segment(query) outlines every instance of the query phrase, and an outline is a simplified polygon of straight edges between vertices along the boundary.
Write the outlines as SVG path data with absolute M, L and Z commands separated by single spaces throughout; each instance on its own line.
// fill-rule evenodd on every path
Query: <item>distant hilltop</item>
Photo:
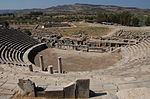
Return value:
M 53 7 L 48 8 L 45 10 L 51 11 L 55 11 L 53 12 L 57 11 L 55 12 L 68 11 L 72 12 L 79 11 L 77 12 L 84 11 L 97 11 L 95 12 L 100 11 L 111 11 L 115 12 L 118 11 L 116 12 L 123 11 L 131 11 L 135 12 L 136 10 L 136 12 L 141 11 L 149 11 L 150 13 L 150 9 L 141 9 L 133 7 L 123 7 L 111 5 L 99 5 L 87 4 L 83 4 L 75 3 L 77 4 L 67 5 L 60 5 Z
M 91 12 L 91 11 L 93 12 L 102 11 L 117 12 L 123 11 L 136 12 L 150 12 L 150 9 L 143 9 L 132 7 L 123 7 L 111 5 L 99 5 L 87 4 L 83 4 L 75 3 L 77 4 L 64 5 L 60 5 L 51 7 L 44 9 L 31 9 L 15 10 L 0 10 L 0 14 L 5 13 L 27 13 L 32 11 L 36 11 L 51 12 L 80 12 L 84 11 Z

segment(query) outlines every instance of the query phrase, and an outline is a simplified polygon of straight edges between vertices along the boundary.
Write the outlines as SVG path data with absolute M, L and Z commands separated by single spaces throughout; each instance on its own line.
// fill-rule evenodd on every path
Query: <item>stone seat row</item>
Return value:
M 122 49 L 122 56 L 124 56 L 124 58 L 125 58 L 129 61 L 137 60 L 140 59 L 150 57 L 150 40 L 148 39 L 149 40 L 145 40 L 138 44 L 131 46 L 126 47 Z
M 5 38 L 0 38 L 0 43 L 9 47 L 9 46 L 13 46 L 13 48 L 17 50 L 22 49 L 21 47 L 25 47 L 25 48 L 29 46 L 35 45 L 36 43 L 35 44 L 33 43 L 34 44 L 25 42 L 23 43 L 18 41 L 10 40 L 12 39 L 8 40 L 3 39 Z
M 24 65 L 22 66 L 29 65 L 25 63 L 23 57 L 24 53 L 30 48 L 35 45 L 39 43 L 38 42 L 25 34 L 18 30 L 12 29 L 3 29 L 5 28 L 1 29 L 0 27 L 0 63 L 7 64 L 20 65 Z
M 17 36 L 17 40 L 20 40 L 29 39 L 27 40 L 35 42 L 36 41 L 31 38 L 32 37 L 26 36 L 23 35 L 25 34 L 21 32 L 21 33 L 16 30 L 11 31 L 13 30 L 11 30 L 7 31 L 9 30 L 5 30 L 1 29 L 0 32 L 1 32 L 0 36 L 8 36 L 10 38 L 16 38 Z M 19 37 L 19 38 L 18 39 L 18 37 Z
M 10 46 L 2 45 L 0 47 L 1 59 L 5 62 L 14 62 L 12 61 L 19 62 L 23 62 L 23 58 L 22 60 L 23 55 L 25 52 L 25 50 L 20 51 L 22 50 L 17 50 Z M 26 48 L 26 49 L 30 47 L 31 46 L 27 47 L 29 46 L 25 47 L 19 47 L 23 49 Z
M 5 40 L 9 42 L 17 42 L 21 44 L 26 44 L 24 43 L 31 44 L 36 44 L 38 42 L 33 42 L 29 40 L 25 42 L 26 39 L 23 39 L 13 38 L 5 36 L 1 36 L 0 38 L 2 41 L 2 38 L 4 42 Z M 17 40 L 16 41 L 16 39 L 17 39 Z
M 112 36 L 117 37 L 129 39 L 134 39 L 132 38 L 137 39 L 138 39 L 142 38 L 147 37 L 147 32 L 143 31 L 139 30 L 141 31 L 132 31 L 128 30 L 130 31 L 126 30 L 120 30 L 118 31 Z
M 7 33 L 3 32 L 5 33 L 0 33 L 0 37 L 6 39 L 7 40 L 12 39 L 10 40 L 18 41 L 23 43 L 25 39 L 26 41 L 27 39 L 29 40 L 25 42 L 32 43 L 37 43 L 34 39 L 34 41 L 30 39 L 32 38 L 28 38 L 24 36 L 14 35 L 7 35 Z

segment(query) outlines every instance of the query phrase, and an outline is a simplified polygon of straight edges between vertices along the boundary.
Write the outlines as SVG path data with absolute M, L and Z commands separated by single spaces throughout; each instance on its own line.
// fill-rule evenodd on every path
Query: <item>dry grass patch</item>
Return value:
M 109 28 L 105 27 L 94 27 L 89 26 L 85 27 L 80 27 L 66 28 L 51 28 L 47 29 L 48 31 L 54 33 L 58 34 L 61 33 L 61 34 L 69 36 L 74 35 L 79 35 L 77 34 L 81 35 L 80 34 L 91 36 L 100 36 L 107 35 L 107 33 L 111 30 Z
M 78 35 L 83 34 L 81 35 L 94 36 L 102 36 L 106 35 L 113 30 L 112 29 L 111 27 L 102 26 L 98 26 L 90 25 L 86 23 L 71 23 L 73 27 L 65 27 L 61 28 L 57 27 L 49 28 L 42 29 L 40 25 L 38 29 L 33 29 L 37 26 L 35 25 L 12 25 L 12 27 L 20 27 L 22 29 L 28 29 L 32 31 L 34 33 L 38 33 L 36 32 L 40 33 L 40 35 L 44 33 L 48 34 L 49 33 L 62 34 L 67 36 Z

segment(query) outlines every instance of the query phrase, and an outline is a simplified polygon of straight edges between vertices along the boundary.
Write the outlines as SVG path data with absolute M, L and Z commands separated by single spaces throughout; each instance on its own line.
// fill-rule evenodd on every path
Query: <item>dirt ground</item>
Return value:
M 39 55 L 43 55 L 44 61 L 45 68 L 46 67 L 50 65 L 53 65 L 55 70 L 56 68 L 57 70 L 57 58 L 60 57 L 62 58 L 63 70 L 66 71 L 89 71 L 93 70 L 102 69 L 106 68 L 114 64 L 119 60 L 121 59 L 121 55 L 118 53 L 107 54 L 101 53 L 94 53 L 82 52 L 70 50 L 63 50 L 52 48 L 48 48 L 50 49 L 47 49 L 39 53 L 35 58 L 35 63 L 38 67 L 39 65 Z

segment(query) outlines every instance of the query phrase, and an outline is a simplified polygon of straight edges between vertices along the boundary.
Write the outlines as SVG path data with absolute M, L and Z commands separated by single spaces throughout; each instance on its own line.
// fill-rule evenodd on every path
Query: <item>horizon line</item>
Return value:
M 3 8 L 1 9 L 0 7 L 0 10 L 24 10 L 37 9 L 42 9 L 40 10 L 49 8 L 54 7 L 66 5 L 70 5 L 81 4 L 85 5 L 84 4 L 94 5 L 99 6 L 113 6 L 127 8 L 131 8 L 144 9 L 150 9 L 150 8 L 143 8 L 132 6 L 124 6 L 114 5 L 110 5 L 104 4 L 102 5 L 98 4 L 100 5 L 88 3 L 69 3 L 71 4 L 67 4 L 59 5 L 61 4 L 56 5 L 48 6 L 50 7 L 41 8 L 35 7 L 37 8 L 33 7 L 35 8 Z

